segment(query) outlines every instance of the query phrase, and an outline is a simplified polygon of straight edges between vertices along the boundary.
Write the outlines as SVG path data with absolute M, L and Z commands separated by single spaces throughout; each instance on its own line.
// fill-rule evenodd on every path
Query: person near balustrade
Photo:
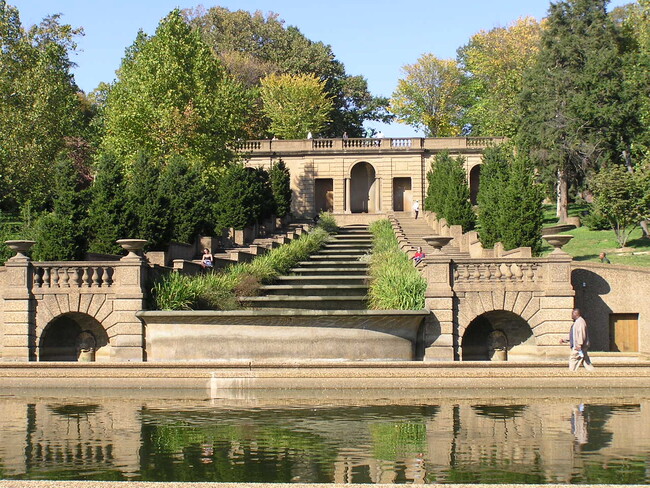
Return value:
M 342 136 L 342 139 L 348 139 L 348 135 L 347 132 L 344 132 Z
M 574 308 L 572 311 L 572 318 L 574 321 L 570 330 L 569 337 L 561 339 L 560 343 L 565 344 L 569 343 L 571 350 L 569 360 L 569 370 L 576 371 L 582 364 L 587 370 L 591 371 L 595 368 L 591 363 L 588 353 L 589 343 L 589 339 L 586 320 L 582 317 L 580 309 Z
M 417 200 L 414 201 L 412 208 L 414 212 L 415 218 L 416 220 L 418 217 L 418 216 L 420 208 L 419 201 Z
M 214 263 L 214 258 L 212 254 L 208 248 L 204 248 L 202 257 L 201 262 L 201 266 L 202 266 L 204 270 L 209 270 L 213 269 Z
M 418 247 L 416 252 L 413 256 L 412 258 L 414 261 L 416 267 L 426 256 L 421 247 Z

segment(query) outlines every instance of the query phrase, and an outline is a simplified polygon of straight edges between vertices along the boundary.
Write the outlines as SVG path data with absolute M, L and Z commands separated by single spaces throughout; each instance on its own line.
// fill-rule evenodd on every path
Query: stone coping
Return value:
M 248 483 L 184 482 L 144 482 L 126 481 L 122 482 L 110 481 L 50 481 L 44 480 L 34 481 L 12 480 L 0 480 L 0 488 L 109 488 L 116 487 L 123 488 L 127 487 L 140 488 L 368 488 L 372 487 L 381 488 L 403 488 L 416 486 L 430 488 L 528 488 L 534 486 L 551 486 L 555 488 L 596 488 L 619 487 L 637 488 L 646 487 L 646 485 L 640 485 L 582 484 L 578 485 L 564 484 L 541 485 L 519 484 L 367 484 L 283 483 Z
M 315 310 L 293 309 L 271 309 L 267 310 L 233 310 L 225 311 L 203 310 L 179 311 L 140 311 L 136 312 L 136 317 L 257 317 L 272 316 L 276 317 L 285 316 L 306 316 L 310 317 L 319 316 L 328 316 L 341 317 L 354 316 L 377 317 L 421 316 L 428 316 L 431 312 L 425 309 L 421 310 Z

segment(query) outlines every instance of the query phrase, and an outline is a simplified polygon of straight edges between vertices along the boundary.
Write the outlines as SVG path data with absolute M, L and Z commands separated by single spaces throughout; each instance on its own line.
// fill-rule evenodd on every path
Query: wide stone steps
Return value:
M 316 253 L 310 256 L 308 260 L 300 262 L 290 271 L 290 275 L 278 277 L 276 283 L 259 288 L 263 296 L 239 298 L 243 305 L 255 309 L 351 310 L 367 310 L 368 270 L 368 260 L 364 258 L 372 251 L 372 236 L 365 227 L 354 226 L 350 228 L 344 228 L 328 242 Z
M 293 284 L 271 285 L 264 286 L 259 289 L 267 296 L 275 296 L 279 295 L 290 296 L 347 296 L 351 294 L 364 296 L 367 294 L 368 286 L 364 284 L 341 284 L 320 283 L 316 284 Z
M 291 284 L 296 285 L 320 285 L 327 284 L 328 286 L 335 285 L 343 285 L 347 286 L 352 285 L 361 285 L 366 284 L 369 278 L 367 275 L 349 276 L 348 274 L 328 275 L 314 275 L 304 274 L 306 275 L 284 276 L 277 279 L 277 284 L 282 285 L 287 285 Z

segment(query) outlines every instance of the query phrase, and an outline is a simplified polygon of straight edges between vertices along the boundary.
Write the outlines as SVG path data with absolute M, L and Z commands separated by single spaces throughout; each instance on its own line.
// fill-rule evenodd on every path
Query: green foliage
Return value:
M 581 218 L 582 225 L 586 226 L 589 230 L 594 231 L 598 231 L 611 229 L 610 223 L 604 215 L 599 211 L 593 208 L 585 216 Z
M 648 175 L 641 171 L 632 173 L 621 165 L 602 168 L 592 181 L 592 188 L 595 198 L 595 207 L 609 222 L 616 235 L 619 247 L 624 247 L 631 233 L 641 220 L 650 218 L 650 188 Z
M 522 156 L 515 156 L 511 145 L 502 145 L 497 147 L 487 149 L 484 155 L 484 163 L 481 168 L 481 182 L 478 197 L 480 233 L 479 234 L 482 245 L 486 248 L 492 248 L 496 242 L 501 242 L 507 250 L 519 247 L 531 247 L 535 255 L 541 251 L 541 231 L 543 220 L 542 194 L 539 186 L 533 180 L 534 171 L 529 161 Z
M 281 139 L 298 139 L 305 138 L 308 132 L 315 134 L 321 133 L 329 119 L 333 106 L 331 98 L 325 91 L 325 83 L 313 75 L 305 74 L 294 75 L 288 74 L 283 75 L 271 74 L 261 80 L 260 92 L 263 104 L 263 114 L 270 119 L 270 132 Z
M 254 293 L 255 284 L 269 283 L 278 276 L 285 273 L 298 262 L 305 259 L 319 249 L 328 239 L 329 234 L 321 228 L 316 228 L 313 232 L 256 258 L 252 262 L 233 265 L 221 273 L 207 273 L 196 276 L 186 276 L 174 273 L 168 275 L 154 285 L 152 292 L 157 308 L 163 310 L 180 310 L 203 309 L 226 310 L 239 308 L 237 297 L 244 281 L 249 295 Z
M 292 194 L 291 185 L 291 176 L 289 171 L 284 162 L 281 159 L 273 165 L 270 170 L 269 173 L 270 182 L 276 209 L 276 215 L 281 218 L 287 216 L 291 211 Z
M 333 215 L 329 212 L 320 212 L 318 216 L 318 226 L 327 232 L 334 235 L 338 230 L 338 225 Z
M 271 215 L 274 211 L 274 200 L 267 172 L 261 168 L 246 168 L 243 164 L 236 163 L 229 166 L 223 175 L 219 178 L 216 195 L 216 200 L 213 211 L 217 222 L 217 231 L 229 228 L 242 229 Z
M 197 235 L 210 233 L 212 220 L 211 206 L 209 202 L 209 189 L 203 176 L 196 166 L 192 165 L 190 161 L 180 156 L 175 156 L 169 161 L 160 174 L 159 186 L 158 191 L 165 201 L 168 208 L 168 223 L 165 241 L 172 241 L 186 243 L 192 243 Z
M 89 251 L 94 253 L 117 254 L 122 250 L 114 241 L 123 238 L 130 238 L 130 231 L 127 227 L 125 211 L 126 205 L 125 195 L 126 191 L 126 182 L 124 176 L 124 169 L 119 159 L 109 153 L 103 153 L 99 155 L 96 165 L 97 174 L 90 189 L 91 198 L 88 213 L 87 225 L 89 236 Z
M 559 181 L 560 204 L 558 210 L 561 223 L 566 217 L 570 187 L 580 184 L 589 169 L 597 168 L 606 158 L 619 158 L 620 151 L 616 150 L 617 128 L 624 126 L 621 96 L 625 91 L 622 85 L 622 58 L 615 26 L 606 12 L 607 0 L 568 0 L 551 4 L 549 14 L 542 33 L 540 50 L 534 65 L 525 75 L 521 95 L 522 115 L 518 137 L 521 146 L 528 151 L 543 177 L 552 182 Z
M 71 161 L 64 157 L 58 161 L 53 172 L 55 182 L 53 198 L 54 202 L 54 208 L 52 213 L 47 213 L 38 218 L 35 225 L 35 239 L 36 243 L 33 249 L 33 255 L 36 260 L 78 260 L 82 259 L 86 249 L 86 242 L 84 224 L 86 216 L 86 204 L 87 192 L 82 186 L 82 182 Z
M 476 220 L 469 198 L 469 192 L 464 165 L 464 159 L 461 155 L 454 159 L 446 151 L 436 155 L 430 170 L 427 174 L 428 187 L 425 202 L 425 209 L 436 213 L 438 218 L 445 218 L 449 225 L 461 225 L 464 231 L 468 231 L 474 228 Z
M 118 81 L 109 89 L 104 113 L 106 128 L 103 144 L 130 165 L 141 151 L 145 151 L 155 159 L 165 159 L 179 153 L 203 166 L 222 165 L 233 156 L 228 148 L 238 138 L 243 137 L 248 113 L 252 100 L 247 90 L 229 76 L 197 33 L 186 24 L 178 10 L 174 10 L 160 22 L 155 34 L 150 37 L 141 33 L 126 54 L 118 73 Z
M 387 111 L 388 100 L 383 97 L 375 97 L 369 94 L 366 78 L 346 74 L 343 64 L 337 60 L 330 47 L 320 42 L 311 42 L 294 26 L 286 26 L 276 13 L 247 12 L 242 10 L 232 12 L 222 7 L 214 7 L 207 10 L 184 11 L 191 25 L 200 32 L 205 41 L 217 55 L 231 73 L 248 86 L 257 87 L 261 79 L 270 74 L 310 74 L 325 82 L 325 90 L 332 98 L 334 109 L 330 114 L 331 120 L 323 131 L 325 137 L 339 137 L 346 131 L 350 137 L 364 137 L 364 121 L 389 122 L 393 118 Z M 249 128 L 252 137 L 260 137 L 267 132 L 263 121 L 259 120 Z
M 518 96 L 522 88 L 524 72 L 534 63 L 539 47 L 542 25 L 531 17 L 525 17 L 506 27 L 497 27 L 489 31 L 480 31 L 471 38 L 468 44 L 459 49 L 458 54 L 459 61 L 465 73 L 465 80 L 462 88 L 464 103 L 467 107 L 463 115 L 464 125 L 470 128 L 471 134 L 475 136 L 506 136 L 511 137 L 516 134 L 519 113 Z
M 144 153 L 140 153 L 133 164 L 132 172 L 127 180 L 125 192 L 125 219 L 126 225 L 125 230 L 130 234 L 128 238 L 147 239 L 149 249 L 162 249 L 168 242 L 168 226 L 170 209 L 168 203 L 168 196 L 161 194 L 159 180 L 160 169 L 154 160 Z
M 460 90 L 462 82 L 462 74 L 455 60 L 441 60 L 430 54 L 425 54 L 418 59 L 416 64 L 403 66 L 402 70 L 406 76 L 398 81 L 398 85 L 391 99 L 391 111 L 397 116 L 397 120 L 423 130 L 428 137 L 435 137 L 454 136 L 460 134 L 461 130 L 460 121 L 461 112 L 460 101 Z
M 424 295 L 426 288 L 426 282 L 407 255 L 399 249 L 398 241 L 388 220 L 384 219 L 375 222 L 370 226 L 370 230 L 373 234 L 373 247 L 371 259 L 370 272 L 371 279 L 368 293 L 369 305 L 370 309 L 389 310 L 422 310 L 425 304 Z
M 54 187 L 52 168 L 60 152 L 65 150 L 66 138 L 81 137 L 83 119 L 80 101 L 71 71 L 74 66 L 69 57 L 76 49 L 75 38 L 84 31 L 59 22 L 60 15 L 46 17 L 40 24 L 33 26 L 27 31 L 22 27 L 17 9 L 0 0 L 0 142 L 0 208 L 15 212 L 28 201 L 39 211 L 51 204 L 50 200 Z

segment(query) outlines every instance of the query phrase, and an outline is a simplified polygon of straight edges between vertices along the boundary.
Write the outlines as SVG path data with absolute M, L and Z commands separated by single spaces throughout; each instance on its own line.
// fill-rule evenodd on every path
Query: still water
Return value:
M 135 398 L 108 393 L 91 396 L 0 394 L 0 479 L 122 480 L 250 482 L 421 483 L 599 483 L 650 484 L 650 396 L 623 391 L 605 396 L 547 392 L 526 398 L 506 395 L 502 398 L 416 392 L 407 400 L 401 390 L 376 398 L 333 400 L 325 398 L 306 400 L 286 398 L 233 401 L 200 399 Z

